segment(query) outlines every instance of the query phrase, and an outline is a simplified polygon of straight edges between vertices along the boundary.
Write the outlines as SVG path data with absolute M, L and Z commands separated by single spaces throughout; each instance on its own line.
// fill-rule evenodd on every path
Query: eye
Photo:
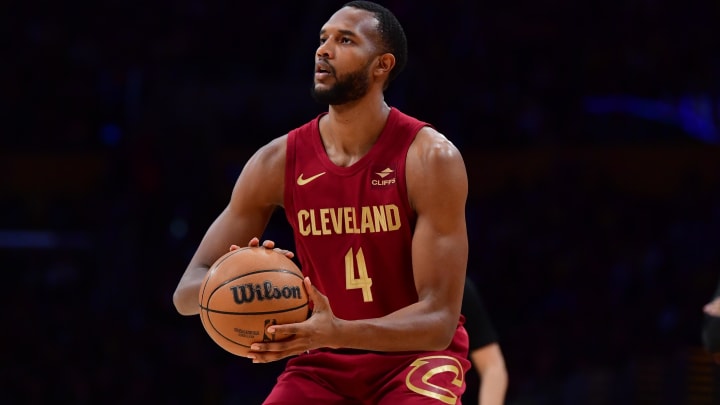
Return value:
M 353 42 L 350 38 L 346 37 L 343 37 L 340 39 L 340 43 L 345 44 L 351 44 Z
M 321 37 L 319 40 L 319 44 L 321 45 L 325 43 L 327 40 L 327 38 L 325 37 Z

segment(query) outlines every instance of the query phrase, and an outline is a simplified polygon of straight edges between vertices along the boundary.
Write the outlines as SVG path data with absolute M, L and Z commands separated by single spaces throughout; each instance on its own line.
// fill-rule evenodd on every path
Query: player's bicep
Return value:
M 442 136 L 435 132 L 423 137 L 408 160 L 408 192 L 413 206 L 418 216 L 413 242 L 413 261 L 416 285 L 420 298 L 426 297 L 437 298 L 436 302 L 440 305 L 445 302 L 451 302 L 454 310 L 459 313 L 467 263 L 468 247 L 465 211 L 468 189 L 467 176 L 463 160 L 458 150 Z

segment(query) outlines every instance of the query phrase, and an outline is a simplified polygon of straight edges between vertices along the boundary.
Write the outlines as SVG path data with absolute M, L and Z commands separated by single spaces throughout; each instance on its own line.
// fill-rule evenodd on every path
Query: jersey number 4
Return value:
M 367 269 L 362 250 L 361 247 L 353 257 L 353 249 L 348 250 L 345 256 L 346 282 L 346 289 L 362 289 L 364 303 L 373 301 L 371 289 L 372 283 L 372 279 L 368 277 Z M 355 266 L 355 262 L 357 262 L 357 276 L 356 278 Z

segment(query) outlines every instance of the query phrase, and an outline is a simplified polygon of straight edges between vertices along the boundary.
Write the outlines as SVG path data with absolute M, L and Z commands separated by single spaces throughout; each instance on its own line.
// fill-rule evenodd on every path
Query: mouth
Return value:
M 326 77 L 332 74 L 332 68 L 328 63 L 321 61 L 317 61 L 315 67 L 315 75 L 317 78 Z

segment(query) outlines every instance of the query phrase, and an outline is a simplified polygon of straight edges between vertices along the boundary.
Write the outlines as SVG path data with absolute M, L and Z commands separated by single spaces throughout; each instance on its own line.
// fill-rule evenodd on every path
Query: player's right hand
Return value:
M 323 347 L 330 348 L 339 348 L 332 342 L 336 341 L 342 320 L 338 318 L 333 314 L 328 298 L 315 288 L 308 277 L 305 277 L 304 282 L 308 297 L 314 304 L 312 315 L 304 322 L 269 326 L 267 332 L 276 336 L 278 340 L 274 341 L 253 343 L 247 357 L 252 359 L 254 363 L 266 363 L 275 361 Z

